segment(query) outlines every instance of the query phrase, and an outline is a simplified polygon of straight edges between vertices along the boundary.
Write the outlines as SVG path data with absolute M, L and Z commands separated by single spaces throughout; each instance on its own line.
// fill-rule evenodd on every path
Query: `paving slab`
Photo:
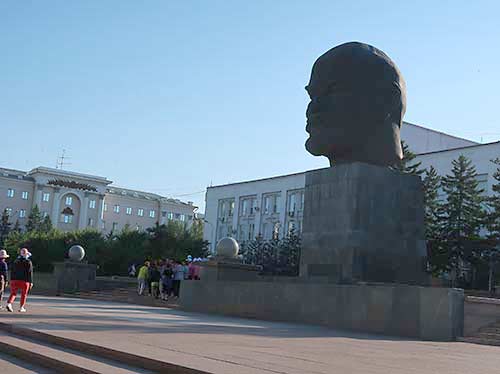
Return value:
M 427 342 L 334 330 L 316 326 L 260 321 L 185 312 L 171 309 L 79 299 L 31 296 L 29 301 L 27 314 L 0 312 L 0 322 L 9 323 L 55 335 L 126 352 L 213 373 L 298 373 L 357 373 L 380 374 L 407 373 L 419 374 L 432 372 L 462 374 L 488 374 L 497 372 L 500 365 L 500 348 L 459 342 L 449 343 Z

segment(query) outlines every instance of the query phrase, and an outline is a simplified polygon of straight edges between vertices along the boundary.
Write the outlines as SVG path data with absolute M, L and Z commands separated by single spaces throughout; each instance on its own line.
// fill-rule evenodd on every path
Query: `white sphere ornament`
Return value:
M 82 261 L 85 255 L 85 251 L 83 247 L 79 245 L 73 245 L 69 250 L 68 255 L 71 261 L 79 262 Z
M 235 258 L 238 256 L 239 250 L 239 245 L 237 241 L 233 238 L 229 237 L 225 237 L 225 238 L 220 239 L 216 246 L 216 253 L 218 257 L 227 258 Z

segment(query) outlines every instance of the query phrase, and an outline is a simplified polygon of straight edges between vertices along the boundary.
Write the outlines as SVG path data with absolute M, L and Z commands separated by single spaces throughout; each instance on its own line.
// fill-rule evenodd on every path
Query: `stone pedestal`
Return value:
M 96 265 L 79 262 L 67 261 L 64 262 L 54 263 L 54 276 L 56 280 L 57 288 L 57 293 L 69 293 L 83 291 L 90 291 L 96 289 Z
M 352 162 L 306 173 L 305 199 L 302 237 L 303 241 L 300 269 L 300 276 L 309 279 L 324 279 L 336 283 L 377 282 L 427 285 L 429 278 L 425 272 L 426 258 L 424 223 L 423 192 L 422 185 L 419 177 L 402 174 L 389 168 L 356 162 Z
M 200 267 L 200 279 L 203 281 L 253 281 L 257 280 L 258 275 L 261 270 L 260 266 L 251 265 L 240 263 L 242 262 L 227 260 L 214 260 L 198 264 Z

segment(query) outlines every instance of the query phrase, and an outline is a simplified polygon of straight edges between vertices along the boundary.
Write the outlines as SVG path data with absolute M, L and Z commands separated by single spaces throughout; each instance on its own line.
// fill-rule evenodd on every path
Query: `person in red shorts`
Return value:
M 17 291 L 20 290 L 21 294 L 20 307 L 19 312 L 26 312 L 25 306 L 28 292 L 33 286 L 33 266 L 31 261 L 29 258 L 32 254 L 25 248 L 21 248 L 19 257 L 14 261 L 11 272 L 11 278 L 10 285 L 11 293 L 6 308 L 9 312 L 13 312 L 12 304 L 17 295 Z

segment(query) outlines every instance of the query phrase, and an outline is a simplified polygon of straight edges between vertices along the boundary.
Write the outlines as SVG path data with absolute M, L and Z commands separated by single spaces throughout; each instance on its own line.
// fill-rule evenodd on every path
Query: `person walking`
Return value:
M 168 261 L 162 273 L 162 285 L 163 283 L 162 292 L 162 299 L 166 301 L 170 296 L 172 294 L 173 274 L 172 264 Z
M 14 261 L 11 273 L 10 287 L 11 291 L 6 308 L 9 312 L 13 312 L 12 304 L 17 296 L 17 291 L 20 290 L 21 294 L 20 307 L 19 312 L 23 313 L 27 311 L 25 308 L 28 292 L 33 288 L 33 265 L 29 257 L 31 257 L 31 253 L 25 248 L 21 248 L 19 257 Z
M 138 294 L 142 296 L 144 292 L 148 278 L 150 263 L 149 261 L 145 261 L 144 265 L 140 268 L 138 274 L 137 278 L 138 282 Z
M 180 291 L 181 281 L 184 280 L 186 272 L 185 266 L 181 263 L 180 262 L 176 262 L 174 269 L 173 288 L 173 293 L 175 298 L 179 298 Z
M 153 263 L 155 264 L 151 267 L 149 282 L 150 280 L 151 288 L 151 294 L 153 298 L 158 299 L 159 297 L 161 274 L 157 263 Z
M 7 287 L 8 279 L 8 265 L 6 260 L 10 257 L 4 249 L 0 250 L 0 310 L 3 309 L 2 303 L 3 301 L 3 296 L 6 285 Z

